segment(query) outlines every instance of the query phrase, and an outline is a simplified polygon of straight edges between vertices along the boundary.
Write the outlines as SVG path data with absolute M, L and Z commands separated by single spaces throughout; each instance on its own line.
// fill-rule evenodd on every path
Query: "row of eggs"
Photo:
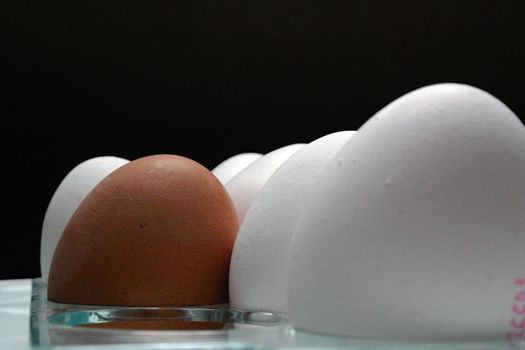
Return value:
M 332 133 L 308 144 L 293 144 L 263 155 L 252 153 L 240 154 L 225 161 L 210 172 L 191 160 L 175 156 L 151 156 L 131 162 L 117 157 L 98 157 L 80 164 L 67 175 L 53 196 L 45 216 L 42 235 L 41 264 L 43 279 L 48 282 L 50 300 L 82 304 L 99 304 L 105 288 L 119 288 L 117 295 L 102 301 L 109 305 L 166 305 L 166 296 L 185 292 L 146 286 L 140 292 L 152 295 L 133 295 L 134 274 L 155 275 L 154 263 L 160 268 L 159 279 L 169 280 L 177 274 L 196 284 L 200 292 L 190 288 L 188 298 L 178 299 L 176 303 L 200 305 L 230 301 L 231 307 L 287 313 L 292 324 L 298 329 L 353 337 L 438 340 L 486 340 L 524 338 L 525 320 L 525 286 L 525 128 L 518 118 L 501 102 L 481 89 L 459 84 L 440 84 L 421 88 L 399 98 L 374 115 L 358 130 Z M 154 237 L 155 217 L 172 216 L 175 209 L 185 213 L 175 223 L 186 230 L 181 241 L 170 236 L 171 227 L 157 227 L 169 233 Z M 121 180 L 135 171 L 154 180 L 147 184 L 133 178 Z M 135 198 L 124 188 L 139 191 L 154 189 L 154 195 Z M 142 223 L 136 213 L 144 213 L 149 219 Z M 124 223 L 132 212 L 133 228 Z M 185 173 L 191 180 L 177 180 Z M 128 234 L 138 224 L 137 234 Z M 171 211 L 163 215 L 167 204 Z

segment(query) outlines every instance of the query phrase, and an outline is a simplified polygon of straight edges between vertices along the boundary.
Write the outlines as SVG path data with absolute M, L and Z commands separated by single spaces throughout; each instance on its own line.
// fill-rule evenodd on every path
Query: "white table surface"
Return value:
M 18 280 L 0 280 L 0 349 L 12 349 L 21 350 L 30 349 L 30 335 L 29 324 L 31 293 L 31 279 L 20 279 Z

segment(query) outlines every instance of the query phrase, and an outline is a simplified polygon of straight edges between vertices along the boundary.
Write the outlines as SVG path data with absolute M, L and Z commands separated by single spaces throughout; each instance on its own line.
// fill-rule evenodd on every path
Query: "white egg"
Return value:
M 250 165 L 230 180 L 225 186 L 235 205 L 240 223 L 242 221 L 248 209 L 258 192 L 279 166 L 294 153 L 304 146 L 304 144 L 292 144 L 273 151 L 263 156 Z
M 243 153 L 231 157 L 225 160 L 215 167 L 211 172 L 219 179 L 222 184 L 225 184 L 241 171 L 258 159 L 262 156 L 262 154 L 256 153 Z
M 302 148 L 285 161 L 275 172 L 262 188 L 250 207 L 239 230 L 234 247 L 230 268 L 230 305 L 239 308 L 283 312 L 287 312 L 286 299 L 287 275 L 292 235 L 302 208 L 309 199 L 309 194 L 317 178 L 335 154 L 353 134 L 353 131 L 346 131 L 331 134 L 316 140 Z
M 494 97 L 479 89 L 459 84 L 439 84 L 416 90 L 398 99 L 380 111 L 364 125 L 334 158 L 320 178 L 314 194 L 299 221 L 293 242 L 288 285 L 289 316 L 295 328 L 353 337 L 422 340 L 464 340 L 475 341 L 511 339 L 523 331 L 525 302 L 517 297 L 525 295 L 525 128 L 512 111 Z
M 41 255 L 40 255 L 42 279 L 47 282 L 50 267 L 54 252 L 57 244 L 67 223 L 82 201 L 87 195 L 99 182 L 113 171 L 129 161 L 120 157 L 104 156 L 90 159 L 81 163 L 71 170 L 62 181 L 56 190 L 48 206 L 43 223 L 41 243 Z

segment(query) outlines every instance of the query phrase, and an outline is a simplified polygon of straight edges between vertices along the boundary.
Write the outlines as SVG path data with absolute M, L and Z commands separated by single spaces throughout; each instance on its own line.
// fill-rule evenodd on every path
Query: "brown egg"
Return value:
M 116 170 L 97 185 L 81 204 L 67 225 L 54 254 L 48 284 L 48 299 L 57 302 L 79 304 L 127 306 L 173 306 L 204 305 L 224 303 L 228 301 L 228 277 L 230 257 L 238 227 L 236 212 L 231 200 L 223 186 L 210 171 L 190 159 L 173 155 L 156 155 L 135 160 Z

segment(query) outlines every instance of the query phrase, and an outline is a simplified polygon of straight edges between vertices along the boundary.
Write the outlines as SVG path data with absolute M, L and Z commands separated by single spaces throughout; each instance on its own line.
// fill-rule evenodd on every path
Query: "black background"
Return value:
M 30 277 L 39 276 L 39 250 L 41 226 L 46 207 L 55 189 L 68 171 L 83 160 L 100 155 L 114 155 L 131 159 L 155 153 L 174 153 L 192 158 L 211 168 L 229 156 L 246 151 L 266 152 L 290 143 L 307 142 L 334 131 L 356 129 L 376 111 L 400 95 L 427 84 L 451 81 L 468 83 L 486 90 L 502 100 L 519 115 L 525 116 L 525 8 L 523 1 L 411 1 L 171 0 L 89 0 L 44 1 L 4 0 L 0 5 L 0 63 L 2 154 L 2 212 L 0 278 Z

